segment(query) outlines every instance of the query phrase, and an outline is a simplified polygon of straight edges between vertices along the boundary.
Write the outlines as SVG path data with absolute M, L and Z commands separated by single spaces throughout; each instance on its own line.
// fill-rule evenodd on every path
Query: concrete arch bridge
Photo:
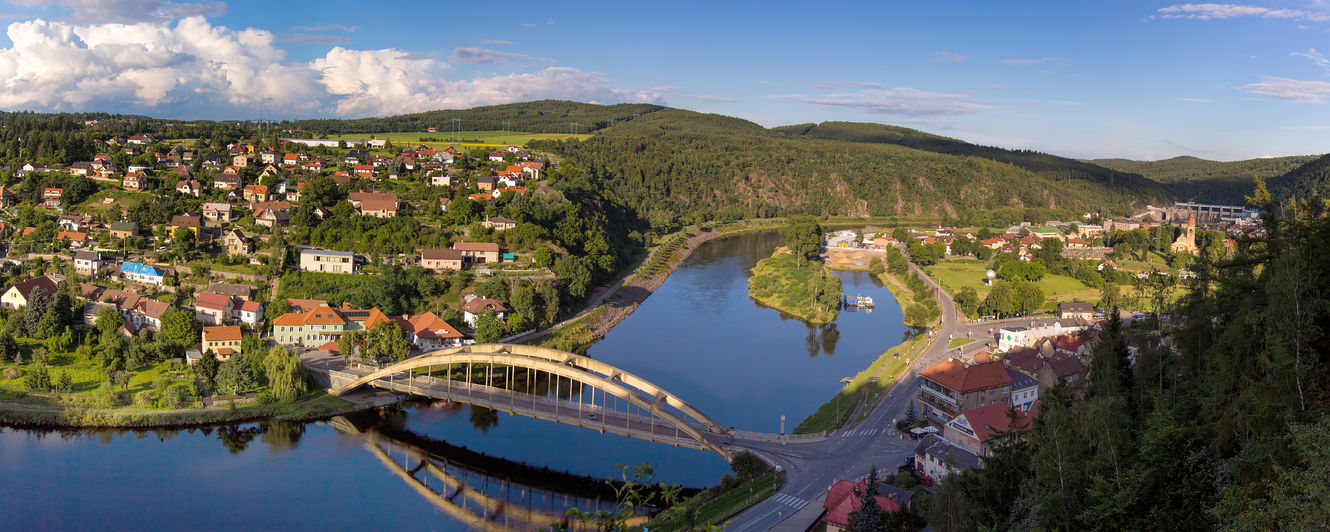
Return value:
M 527 416 L 586 427 L 637 438 L 712 451 L 729 461 L 734 456 L 730 445 L 736 434 L 677 396 L 640 377 L 606 363 L 580 355 L 547 348 L 515 344 L 479 344 L 435 351 L 379 368 L 352 367 L 326 370 L 331 384 L 330 393 L 337 396 L 367 385 L 385 389 L 462 402 Z M 754 438 L 754 433 L 742 433 L 739 437 Z M 434 376 L 441 371 L 446 372 L 445 378 Z

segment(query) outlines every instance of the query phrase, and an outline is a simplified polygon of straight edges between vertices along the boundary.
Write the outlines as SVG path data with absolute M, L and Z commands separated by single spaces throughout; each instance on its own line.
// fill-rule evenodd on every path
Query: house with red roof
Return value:
M 996 403 L 965 411 L 944 425 L 943 430 L 943 437 L 982 457 L 992 456 L 991 447 L 997 438 L 1005 433 L 1012 432 L 1024 433 L 1032 428 L 1032 420 L 1037 411 L 1037 405 L 1028 412 L 1015 410 L 1015 418 L 1011 415 L 1013 411 L 1010 406 Z
M 243 338 L 241 328 L 237 326 L 209 326 L 203 328 L 201 351 L 205 353 L 211 350 L 219 361 L 227 361 L 232 355 L 240 353 Z M 188 360 L 192 365 L 196 363 L 192 358 Z
M 920 378 L 919 402 L 924 406 L 925 413 L 935 420 L 945 423 L 964 411 L 991 404 L 1010 405 L 1012 381 L 1003 362 L 998 360 L 976 363 L 966 363 L 952 357 L 918 373 Z
M 366 323 L 374 323 L 387 317 L 377 309 L 354 309 L 344 304 L 341 309 L 335 309 L 323 304 L 305 312 L 290 312 L 277 317 L 273 321 L 273 336 L 280 345 L 288 345 L 321 346 L 329 342 L 336 342 L 345 332 L 367 328 Z
M 56 293 L 59 279 L 48 275 L 44 275 L 16 283 L 8 288 L 0 297 L 0 306 L 8 310 L 12 310 L 25 307 L 32 298 L 40 295 L 44 298 L 51 299 Z
M 468 295 L 463 307 L 463 311 L 464 321 L 470 326 L 474 328 L 476 318 L 481 314 L 487 312 L 491 312 L 500 320 L 505 320 L 508 309 L 503 303 L 497 300 L 479 297 L 474 295 Z
M 828 532 L 839 532 L 848 528 L 851 514 L 858 511 L 865 503 L 868 486 L 866 478 L 856 482 L 842 479 L 838 480 L 829 488 L 823 504 L 824 512 L 822 519 Z M 896 490 L 888 490 L 885 495 L 879 494 L 875 496 L 875 501 L 882 510 L 887 513 L 899 511 L 902 507 L 902 501 L 898 501 L 899 496 Z
M 229 296 L 208 292 L 202 292 L 196 300 L 194 307 L 196 319 L 204 324 L 213 325 L 221 325 L 227 318 L 231 317 L 235 309 L 235 304 L 233 298 Z

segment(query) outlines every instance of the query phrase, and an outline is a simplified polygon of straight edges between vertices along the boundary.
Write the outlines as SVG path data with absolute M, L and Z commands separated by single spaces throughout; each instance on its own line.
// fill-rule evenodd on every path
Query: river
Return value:
M 320 422 L 305 424 L 247 424 L 203 430 L 131 432 L 83 431 L 52 432 L 0 429 L 1 529 L 464 529 L 481 527 L 452 513 L 447 502 L 432 501 L 387 465 L 366 437 L 339 424 Z M 645 378 L 679 396 L 724 425 L 746 430 L 777 432 L 783 415 L 787 433 L 839 389 L 842 377 L 852 376 L 904 336 L 902 314 L 891 295 L 870 274 L 838 271 L 847 295 L 870 295 L 878 305 L 873 312 L 844 312 L 829 326 L 812 327 L 752 301 L 746 293 L 748 270 L 780 242 L 774 231 L 721 238 L 702 245 L 637 311 L 591 348 L 587 354 Z M 550 495 L 544 509 L 559 515 L 566 506 L 587 506 L 586 498 L 557 503 L 547 490 L 522 487 L 574 482 L 545 477 L 544 469 L 599 478 L 618 478 L 617 464 L 652 463 L 658 481 L 696 487 L 711 485 L 729 470 L 727 463 L 712 454 L 464 406 L 418 405 L 393 414 L 389 440 L 427 446 L 437 464 L 450 459 L 456 471 L 480 462 L 474 469 L 500 473 L 486 477 L 474 472 L 461 478 L 508 499 Z M 419 461 L 398 453 L 392 458 L 415 466 Z M 360 416 L 356 425 L 373 425 L 373 414 Z M 501 460 L 479 457 L 465 450 L 478 451 Z

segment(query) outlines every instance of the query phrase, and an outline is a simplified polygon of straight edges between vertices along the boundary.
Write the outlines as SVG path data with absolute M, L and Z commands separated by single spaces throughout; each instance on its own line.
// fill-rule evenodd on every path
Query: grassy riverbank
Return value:
M 753 274 L 748 283 L 750 296 L 763 304 L 812 324 L 824 324 L 833 321 L 839 313 L 842 288 L 840 278 L 830 274 L 822 263 L 816 262 L 800 265 L 795 256 L 780 248 L 770 257 L 759 261 L 753 269 Z
M 736 482 L 731 487 L 716 486 L 706 490 L 660 514 L 646 524 L 646 528 L 655 531 L 675 531 L 698 530 L 710 525 L 720 526 L 727 519 L 778 491 L 783 482 L 776 473 L 769 471 L 745 482 Z
M 207 408 L 164 410 L 133 408 L 99 409 L 65 405 L 46 397 L 9 393 L 0 398 L 0 423 L 29 426 L 60 427 L 121 427 L 130 428 L 205 425 L 270 418 L 305 420 L 347 413 L 361 408 L 352 402 L 318 391 L 291 402 L 229 406 L 216 406 Z

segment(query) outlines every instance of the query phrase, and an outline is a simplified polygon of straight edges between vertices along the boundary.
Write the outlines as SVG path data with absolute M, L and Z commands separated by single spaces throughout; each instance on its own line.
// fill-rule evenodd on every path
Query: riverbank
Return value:
M 316 391 L 292 402 L 262 404 L 252 403 L 232 406 L 230 401 L 201 408 L 164 410 L 125 408 L 103 409 L 72 406 L 53 402 L 47 398 L 31 396 L 13 396 L 0 400 L 0 424 L 48 428 L 173 428 L 225 424 L 271 419 L 306 421 L 347 414 L 399 402 L 400 398 L 388 392 L 370 391 L 343 398 Z
M 843 291 L 840 279 L 827 273 L 827 268 L 823 263 L 814 262 L 800 266 L 797 257 L 781 246 L 770 257 L 760 260 L 754 267 L 747 283 L 750 297 L 767 306 L 796 317 L 807 323 L 819 325 L 833 322 L 839 314 Z

